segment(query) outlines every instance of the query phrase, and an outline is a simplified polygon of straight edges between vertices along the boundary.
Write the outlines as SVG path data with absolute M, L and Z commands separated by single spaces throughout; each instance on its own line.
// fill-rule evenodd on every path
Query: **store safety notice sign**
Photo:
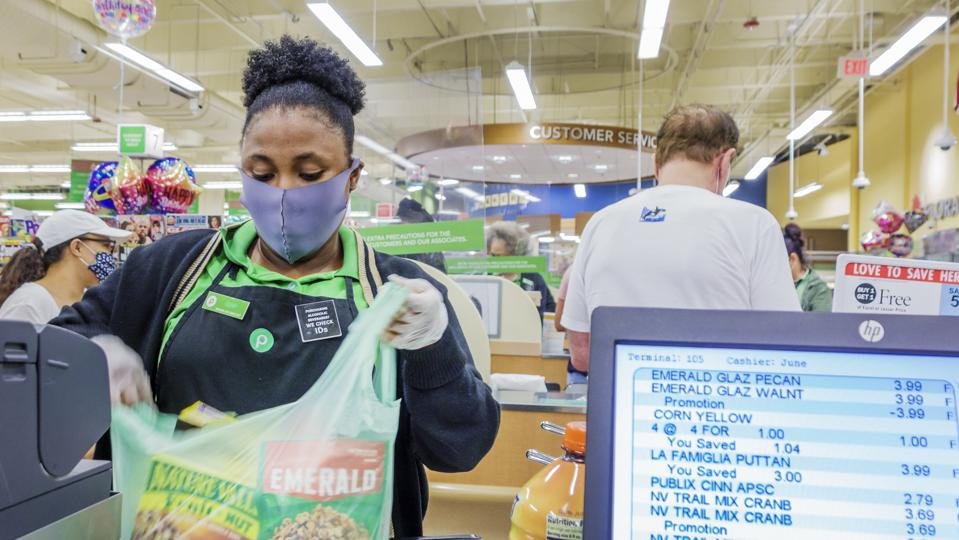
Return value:
M 479 251 L 485 249 L 484 223 L 482 219 L 474 219 L 459 221 L 444 221 L 427 223 L 394 225 L 358 229 L 364 240 L 375 249 L 389 254 L 398 255 L 438 252 Z
M 959 264 L 934 261 L 892 259 L 879 257 L 848 255 L 838 257 L 833 305 L 833 312 L 923 315 L 942 315 L 959 316 Z

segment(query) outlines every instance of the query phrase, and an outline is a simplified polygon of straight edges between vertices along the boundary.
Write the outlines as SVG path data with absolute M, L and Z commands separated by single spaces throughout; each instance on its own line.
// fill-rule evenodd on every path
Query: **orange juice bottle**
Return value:
M 513 506 L 509 540 L 583 540 L 582 531 L 585 479 L 586 422 L 570 422 L 566 426 L 563 442 L 564 456 L 556 459 L 535 475 L 520 489 Z

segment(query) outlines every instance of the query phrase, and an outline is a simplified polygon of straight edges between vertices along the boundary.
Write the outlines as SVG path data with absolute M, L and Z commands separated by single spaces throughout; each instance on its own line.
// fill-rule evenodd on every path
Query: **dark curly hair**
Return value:
M 243 130 L 244 135 L 253 119 L 262 112 L 274 108 L 306 108 L 315 110 L 321 120 L 342 131 L 346 144 L 348 154 L 352 154 L 354 135 L 353 116 L 363 110 L 365 97 L 365 85 L 345 60 L 330 49 L 309 38 L 296 39 L 286 34 L 277 41 L 267 41 L 263 48 L 250 51 L 243 77 L 244 106 L 248 109 Z
M 798 224 L 790 223 L 786 225 L 783 232 L 785 244 L 788 254 L 796 254 L 800 263 L 805 268 L 808 264 L 807 258 L 804 250 L 805 246 L 805 241 L 802 230 Z
M 36 281 L 44 277 L 50 266 L 61 260 L 70 241 L 65 242 L 44 251 L 40 239 L 35 239 L 32 246 L 24 246 L 13 255 L 0 274 L 0 305 L 7 300 L 12 293 L 25 283 Z

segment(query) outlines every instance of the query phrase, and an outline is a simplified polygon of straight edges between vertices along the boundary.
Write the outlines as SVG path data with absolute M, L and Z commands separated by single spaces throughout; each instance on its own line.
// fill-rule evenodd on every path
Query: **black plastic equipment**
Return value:
M 108 428 L 110 420 L 109 382 L 105 356 L 99 347 L 77 334 L 53 326 L 37 326 L 24 322 L 2 320 L 0 324 L 0 466 L 0 540 L 16 538 L 108 498 L 111 486 L 111 467 L 109 462 L 82 460 L 83 456 Z

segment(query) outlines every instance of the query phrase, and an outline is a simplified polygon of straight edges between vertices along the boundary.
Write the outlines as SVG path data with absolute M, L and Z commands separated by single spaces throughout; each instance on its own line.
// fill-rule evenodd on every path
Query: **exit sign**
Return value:
M 869 58 L 851 55 L 839 58 L 838 63 L 838 78 L 856 79 L 868 77 L 869 67 Z

